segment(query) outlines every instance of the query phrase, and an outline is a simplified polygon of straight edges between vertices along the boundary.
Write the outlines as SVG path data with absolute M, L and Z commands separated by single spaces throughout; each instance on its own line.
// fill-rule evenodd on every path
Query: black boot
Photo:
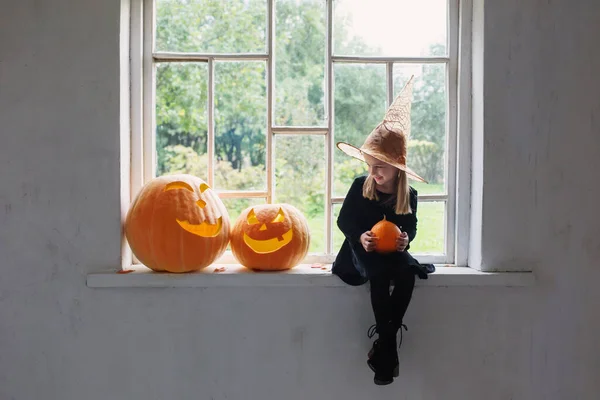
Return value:
M 394 333 L 396 333 L 399 329 L 400 333 L 400 340 L 398 344 L 399 349 L 402 343 L 403 334 L 402 329 L 407 330 L 407 326 L 401 322 L 399 326 L 394 326 Z M 377 338 L 373 343 L 372 347 L 368 353 L 368 359 L 371 359 L 375 353 L 376 349 L 380 347 L 380 342 Z M 393 376 L 394 378 L 399 376 L 399 363 L 397 353 L 395 353 L 395 366 L 393 372 Z M 377 333 L 377 327 L 375 323 L 368 329 L 368 337 L 371 338 Z
M 374 342 L 373 347 L 369 353 L 368 365 L 375 374 L 374 379 L 375 384 L 380 385 L 386 385 L 392 383 L 394 378 L 398 376 L 398 359 L 396 347 L 396 332 L 391 322 L 380 328 L 376 327 L 371 327 L 369 331 L 371 338 L 375 332 L 379 333 L 379 338 Z

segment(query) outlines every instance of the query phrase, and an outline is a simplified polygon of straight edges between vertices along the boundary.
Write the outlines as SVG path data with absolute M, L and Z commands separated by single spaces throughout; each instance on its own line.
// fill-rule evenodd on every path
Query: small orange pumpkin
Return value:
M 288 204 L 266 204 L 247 208 L 240 214 L 233 227 L 231 237 L 231 249 L 233 254 L 241 264 L 248 268 L 258 270 L 285 270 L 293 268 L 305 257 L 309 249 L 310 237 L 308 223 L 303 214 L 296 208 Z
M 395 252 L 397 249 L 396 244 L 397 238 L 401 236 L 401 231 L 397 225 L 387 220 L 384 214 L 384 218 L 373 226 L 371 230 L 378 239 L 376 243 L 375 251 L 379 253 L 388 253 Z
M 202 179 L 186 174 L 157 177 L 144 185 L 129 209 L 125 223 L 125 234 L 134 255 L 146 266 L 155 271 L 177 272 L 178 273 L 196 271 L 206 267 L 223 254 L 229 241 L 230 231 L 230 219 L 224 204 Z

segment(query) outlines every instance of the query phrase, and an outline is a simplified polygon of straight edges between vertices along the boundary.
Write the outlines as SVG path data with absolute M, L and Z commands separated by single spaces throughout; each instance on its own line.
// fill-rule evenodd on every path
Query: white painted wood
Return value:
M 120 207 L 120 215 L 121 224 L 125 223 L 131 200 L 131 172 L 132 168 L 131 157 L 125 157 L 132 154 L 131 143 L 132 145 L 131 122 L 135 117 L 134 113 L 137 111 L 139 115 L 139 109 L 134 111 L 131 106 L 132 102 L 131 98 L 132 94 L 131 63 L 130 59 L 132 40 L 130 27 L 133 23 L 131 13 L 131 9 L 132 5 L 130 1 L 121 2 L 120 22 L 119 70 L 120 70 L 119 83 L 119 136 L 120 154 L 125 155 L 121 160 L 119 165 Z M 120 236 L 121 242 L 121 255 L 120 259 L 122 268 L 132 264 L 132 252 L 126 241 L 125 235 L 122 232 Z M 138 58 L 138 65 L 141 65 L 141 60 Z M 138 78 L 138 94 L 140 87 Z M 139 105 L 140 100 L 139 97 L 137 100 Z
M 471 49 L 472 25 L 472 0 L 462 0 L 459 4 L 459 32 L 458 39 L 459 43 L 457 83 L 458 83 L 457 106 L 456 184 L 455 245 L 455 264 L 459 266 L 468 266 L 468 259 L 470 228 L 471 153 L 472 149 L 471 144 L 471 92 L 472 88 L 471 75 L 472 71 L 471 67 L 472 57 Z
M 414 63 L 418 64 L 427 63 L 447 63 L 450 59 L 447 57 L 404 57 L 370 56 L 346 56 L 336 55 L 332 57 L 332 62 L 355 63 L 390 63 L 388 62 L 397 63 Z
M 445 179 L 444 179 L 447 196 L 446 210 L 445 215 L 445 230 L 444 251 L 447 257 L 446 262 L 455 263 L 455 243 L 456 237 L 455 233 L 456 219 L 456 164 L 457 160 L 456 156 L 457 134 L 457 113 L 458 59 L 459 30 L 458 27 L 459 18 L 458 7 L 458 0 L 449 0 L 447 8 L 448 32 L 448 43 L 447 41 L 449 59 L 446 70 L 447 76 L 447 96 L 448 114 L 446 120 L 446 156 Z
M 296 135 L 300 134 L 315 135 L 328 135 L 329 127 L 319 127 L 297 126 L 273 126 L 271 130 L 273 134 L 278 135 L 284 135 L 289 134 Z
M 293 286 L 343 287 L 352 288 L 330 272 L 331 264 L 301 264 L 291 270 L 276 272 L 256 272 L 239 265 L 223 265 L 212 265 L 199 272 L 181 274 L 167 273 L 156 273 L 143 266 L 132 266 L 133 272 L 121 274 L 116 271 L 107 271 L 87 274 L 86 285 L 91 288 L 159 288 L 246 287 Z M 426 280 L 417 279 L 416 286 L 455 287 L 453 286 L 480 287 L 490 286 L 503 287 L 528 287 L 535 285 L 535 277 L 533 273 L 524 272 L 502 273 L 486 273 L 463 267 L 440 267 Z
M 144 0 L 144 4 L 143 11 L 144 15 L 143 60 L 143 96 L 144 100 L 143 115 L 143 159 L 144 169 L 143 174 L 144 182 L 148 182 L 155 177 L 156 144 L 155 131 L 155 66 L 152 58 L 155 27 L 154 29 L 155 20 L 154 16 L 155 4 L 153 0 Z
M 130 130 L 129 141 L 130 155 L 128 172 L 130 185 L 128 199 L 129 204 L 139 192 L 144 183 L 144 127 L 145 121 L 143 112 L 144 108 L 144 38 L 144 0 L 132 0 L 130 12 L 130 101 Z M 128 254 L 123 253 L 122 260 L 124 266 L 133 263 L 140 262 L 132 253 Z M 123 246 L 127 248 L 126 252 L 132 252 L 126 241 L 125 234 L 121 231 Z M 122 169 L 121 174 L 127 174 Z
M 208 163 L 207 167 L 208 184 L 210 187 L 214 187 L 215 149 L 215 127 L 214 123 L 215 111 L 214 103 L 215 91 L 215 63 L 214 59 L 210 58 L 208 60 L 208 92 L 207 105 L 208 119 L 207 130 L 207 147 Z
M 325 82 L 326 86 L 325 95 L 325 114 L 328 130 L 326 140 L 326 160 L 327 166 L 325 188 L 325 229 L 326 253 L 331 254 L 339 249 L 333 249 L 333 236 L 332 232 L 333 216 L 333 204 L 331 200 L 333 193 L 333 183 L 334 179 L 333 174 L 334 130 L 334 105 L 333 96 L 334 86 L 333 63 L 333 0 L 326 0 L 326 61 Z
M 168 52 L 157 52 L 152 55 L 155 62 L 178 62 L 185 61 L 206 62 L 210 59 L 220 61 L 266 61 L 270 58 L 268 54 L 261 54 L 243 53 L 239 54 L 215 53 L 190 53 Z
M 134 199 L 144 183 L 143 170 L 144 172 L 143 157 L 143 130 L 144 126 L 143 109 L 143 97 L 144 89 L 143 84 L 144 20 L 143 8 L 144 4 L 144 0 L 132 0 L 131 4 L 130 49 L 130 68 L 131 90 L 130 99 L 131 103 L 130 112 L 130 124 L 131 128 L 130 137 L 130 197 Z
M 418 196 L 419 202 L 423 202 L 442 201 L 447 201 L 448 197 L 448 195 L 442 194 L 424 194 Z
M 267 93 L 267 110 L 266 149 L 265 166 L 267 177 L 266 181 L 267 189 L 267 203 L 271 203 L 275 200 L 274 196 L 275 190 L 274 167 L 275 161 L 273 148 L 275 144 L 272 130 L 273 122 L 274 105 L 275 99 L 273 87 L 275 80 L 275 62 L 273 53 L 275 36 L 274 34 L 275 24 L 275 17 L 274 0 L 267 0 L 267 30 L 266 34 L 267 46 L 267 52 L 268 56 L 266 65 Z
M 393 75 L 393 62 L 387 62 L 386 65 L 386 76 L 387 98 L 387 104 L 388 108 L 392 103 L 394 98 Z
M 218 196 L 223 199 L 226 198 L 264 198 L 268 197 L 268 191 L 217 191 Z
M 471 36 L 471 93 L 471 119 L 470 124 L 471 128 L 470 141 L 470 182 L 469 239 L 468 264 L 470 268 L 482 269 L 483 265 L 482 253 L 483 203 L 484 165 L 484 128 L 485 124 L 484 117 L 485 105 L 484 86 L 485 76 L 484 72 L 485 18 L 485 8 L 483 0 L 473 0 Z

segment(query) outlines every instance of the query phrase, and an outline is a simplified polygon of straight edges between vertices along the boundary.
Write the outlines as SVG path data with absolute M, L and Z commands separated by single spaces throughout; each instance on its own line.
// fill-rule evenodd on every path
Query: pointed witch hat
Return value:
M 427 182 L 406 165 L 407 156 L 408 140 L 410 136 L 411 124 L 411 108 L 414 76 L 411 77 L 405 86 L 388 109 L 383 120 L 368 136 L 362 146 L 358 148 L 350 144 L 343 142 L 338 142 L 337 147 L 348 155 L 365 162 L 363 154 L 369 155 L 379 160 L 405 171 L 408 176 L 418 181 Z

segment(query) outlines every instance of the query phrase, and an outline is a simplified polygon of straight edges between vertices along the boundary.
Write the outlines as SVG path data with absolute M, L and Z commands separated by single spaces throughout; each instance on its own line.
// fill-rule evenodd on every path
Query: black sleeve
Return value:
M 360 202 L 362 198 L 363 179 L 358 178 L 355 179 L 348 192 L 342 205 L 337 221 L 337 225 L 346 238 L 351 244 L 358 243 L 363 232 L 357 223 L 357 217 L 360 213 Z
M 406 231 L 408 235 L 409 240 L 409 244 L 406 249 L 407 251 L 410 247 L 410 242 L 412 242 L 416 236 L 417 232 L 417 213 L 418 195 L 418 191 L 411 187 L 410 190 L 410 205 L 413 213 L 409 216 L 410 222 L 407 227 Z

